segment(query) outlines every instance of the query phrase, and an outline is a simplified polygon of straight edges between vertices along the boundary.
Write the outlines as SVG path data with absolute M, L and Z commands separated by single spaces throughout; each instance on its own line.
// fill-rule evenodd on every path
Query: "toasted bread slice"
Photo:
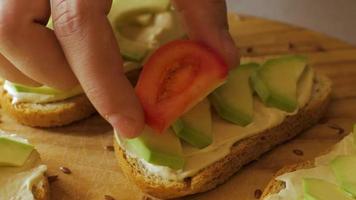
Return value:
M 313 93 L 307 105 L 300 109 L 297 114 L 287 117 L 284 122 L 277 126 L 253 136 L 246 138 L 235 143 L 231 148 L 230 154 L 203 169 L 192 177 L 187 178 L 182 181 L 168 181 L 156 176 L 150 175 L 139 163 L 136 159 L 126 154 L 115 140 L 114 144 L 117 158 L 124 173 L 144 192 L 155 197 L 164 199 L 175 198 L 202 192 L 212 189 L 228 180 L 228 178 L 235 173 L 245 165 L 252 161 L 257 159 L 264 153 L 270 150 L 274 147 L 293 138 L 301 132 L 315 124 L 322 116 L 326 109 L 330 99 L 331 89 L 331 81 L 324 76 L 316 74 L 314 81 Z
M 20 103 L 12 104 L 12 97 L 4 91 L 1 97 L 1 104 L 4 110 L 17 120 L 19 122 L 25 125 L 33 127 L 53 127 L 66 125 L 76 121 L 80 120 L 89 116 L 95 112 L 94 108 L 88 99 L 85 95 L 80 95 L 61 101 L 54 102 L 48 103 Z
M 269 195 L 277 193 L 283 189 L 285 188 L 285 183 L 281 181 L 274 179 L 277 177 L 283 174 L 296 171 L 300 169 L 306 169 L 315 167 L 314 162 L 310 161 L 305 161 L 307 162 L 304 162 L 288 166 L 285 167 L 281 169 L 276 173 L 274 177 L 268 184 L 264 190 L 262 196 L 261 195 L 261 200 L 262 200 Z

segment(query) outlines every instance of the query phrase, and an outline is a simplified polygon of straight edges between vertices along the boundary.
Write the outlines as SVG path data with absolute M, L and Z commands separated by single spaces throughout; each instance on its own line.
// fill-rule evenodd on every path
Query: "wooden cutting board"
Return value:
M 226 183 L 212 191 L 187 198 L 198 200 L 214 200 L 218 199 L 229 200 L 255 200 L 255 190 L 264 188 L 266 184 L 278 169 L 285 165 L 309 159 L 325 151 L 349 132 L 353 123 L 356 122 L 356 48 L 336 40 L 304 29 L 270 21 L 248 17 L 240 17 L 229 15 L 232 34 L 241 50 L 242 56 L 259 56 L 292 53 L 304 54 L 308 56 L 311 64 L 315 67 L 316 71 L 326 74 L 331 78 L 334 84 L 332 99 L 328 112 L 322 122 L 304 133 L 294 140 L 268 153 L 257 161 L 252 163 L 235 175 Z M 98 200 L 105 199 L 103 195 L 109 195 L 118 200 L 140 200 L 144 197 L 137 188 L 127 180 L 120 170 L 114 157 L 114 153 L 104 147 L 112 144 L 112 136 L 109 125 L 97 115 L 90 118 L 66 127 L 49 129 L 36 129 L 23 126 L 16 123 L 4 113 L 1 117 L 0 128 L 9 131 L 14 132 L 29 139 L 35 145 L 42 156 L 43 162 L 49 166 L 49 175 L 58 175 L 58 180 L 51 184 L 51 196 L 53 200 Z M 68 175 L 63 173 L 58 169 L 62 166 L 68 167 L 73 173 Z M 301 150 L 304 155 L 296 155 L 293 150 Z

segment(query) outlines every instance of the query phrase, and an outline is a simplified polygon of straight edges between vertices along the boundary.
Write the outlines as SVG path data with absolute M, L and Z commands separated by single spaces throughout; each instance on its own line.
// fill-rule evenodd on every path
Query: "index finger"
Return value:
M 204 43 L 212 48 L 220 54 L 225 60 L 230 67 L 234 67 L 238 65 L 239 61 L 239 53 L 229 32 L 227 17 L 227 10 L 225 0 L 173 0 L 175 7 L 182 18 L 187 32 L 190 38 L 194 40 L 200 41 Z
M 111 1 L 63 0 L 51 0 L 54 25 L 55 32 L 61 44 L 69 63 L 80 82 L 87 95 L 98 111 L 103 116 L 126 137 L 133 137 L 139 134 L 143 128 L 144 124 L 144 118 L 141 106 L 130 83 L 124 75 L 122 67 L 122 60 L 119 53 L 119 49 L 111 27 L 106 15 L 110 8 Z

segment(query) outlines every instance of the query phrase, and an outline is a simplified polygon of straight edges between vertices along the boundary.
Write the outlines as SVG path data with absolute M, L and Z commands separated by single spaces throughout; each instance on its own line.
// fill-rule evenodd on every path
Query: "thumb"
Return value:
M 227 13 L 226 4 L 224 0 L 173 0 L 174 5 L 183 21 L 183 24 L 190 38 L 197 41 L 201 41 L 219 53 L 225 60 L 230 67 L 236 67 L 239 63 L 239 53 L 230 34 L 228 30 Z

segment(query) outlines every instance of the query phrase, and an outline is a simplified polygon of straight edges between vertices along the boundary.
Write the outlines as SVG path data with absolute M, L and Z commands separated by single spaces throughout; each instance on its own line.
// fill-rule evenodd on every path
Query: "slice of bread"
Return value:
M 80 95 L 61 101 L 54 102 L 48 103 L 20 103 L 12 104 L 12 97 L 3 90 L 1 97 L 1 104 L 4 110 L 17 120 L 19 122 L 25 125 L 33 127 L 53 127 L 66 125 L 71 123 L 82 119 L 87 117 L 96 112 L 94 108 L 88 99 L 85 95 Z
M 331 89 L 331 81 L 324 76 L 317 74 L 314 80 L 313 93 L 311 98 L 307 105 L 300 109 L 297 114 L 287 117 L 282 124 L 253 136 L 246 138 L 235 143 L 231 148 L 230 153 L 220 160 L 203 169 L 192 177 L 187 178 L 182 181 L 169 181 L 165 180 L 160 177 L 151 175 L 140 164 L 136 159 L 127 155 L 123 149 L 118 144 L 114 139 L 114 143 L 116 154 L 123 172 L 144 192 L 155 197 L 164 199 L 175 198 L 202 192 L 212 189 L 228 180 L 228 178 L 235 173 L 245 165 L 252 161 L 257 159 L 263 154 L 278 145 L 291 139 L 296 136 L 304 130 L 315 124 L 322 116 L 326 109 L 330 99 Z
M 283 174 L 296 171 L 300 169 L 305 169 L 312 168 L 315 166 L 313 161 L 307 161 L 305 162 L 304 162 L 288 166 L 285 167 L 281 169 L 276 173 L 274 177 L 268 184 L 264 190 L 263 195 L 262 193 L 261 200 L 262 200 L 268 196 L 269 195 L 277 193 L 283 189 L 285 188 L 285 183 L 281 181 L 274 179 L 277 177 Z

